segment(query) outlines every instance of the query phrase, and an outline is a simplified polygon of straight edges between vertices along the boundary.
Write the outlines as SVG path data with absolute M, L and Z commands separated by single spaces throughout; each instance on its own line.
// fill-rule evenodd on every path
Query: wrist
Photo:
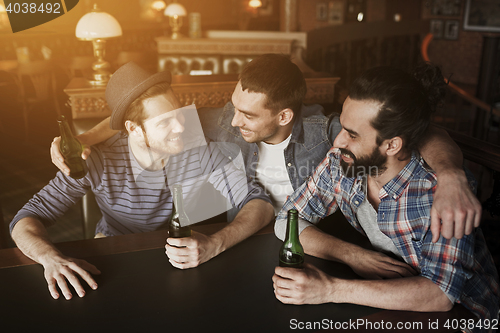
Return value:
M 463 169 L 453 168 L 449 168 L 436 175 L 438 179 L 438 183 L 448 182 L 467 181 L 466 174 L 465 176 L 465 172 Z
M 345 280 L 344 280 L 330 276 L 328 282 L 327 290 L 326 295 L 328 295 L 328 297 L 327 302 L 340 303 L 345 303 L 345 297 L 342 295 L 344 291 L 346 286 L 344 286 L 345 282 Z
M 218 233 L 208 236 L 207 236 L 212 246 L 210 246 L 214 249 L 214 253 L 213 257 L 217 256 L 221 253 L 225 251 L 226 249 L 225 243 L 223 237 L 219 234 Z
M 58 260 L 57 259 L 57 258 L 61 258 L 61 254 L 58 251 L 54 250 L 50 250 L 52 251 L 47 251 L 46 253 L 38 255 L 35 259 L 35 261 L 36 261 L 42 265 L 45 266 Z

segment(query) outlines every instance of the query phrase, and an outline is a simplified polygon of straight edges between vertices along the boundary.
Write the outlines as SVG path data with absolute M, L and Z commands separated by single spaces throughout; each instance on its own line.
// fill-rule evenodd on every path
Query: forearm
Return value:
M 61 255 L 60 251 L 53 245 L 45 228 L 41 222 L 35 218 L 31 217 L 25 217 L 17 222 L 12 231 L 12 237 L 17 246 L 26 256 L 35 261 L 42 264 L 46 258 Z
M 211 236 L 218 246 L 217 254 L 221 253 L 245 239 L 254 234 L 265 226 L 270 223 L 274 216 L 274 210 L 271 204 L 266 201 L 259 199 L 255 199 L 248 202 L 239 212 L 233 221 L 224 228 Z
M 109 125 L 110 121 L 110 117 L 108 117 L 95 126 L 89 130 L 77 136 L 77 138 L 81 143 L 86 145 L 91 146 L 106 140 L 114 135 L 119 131 L 115 130 L 112 130 Z
M 450 137 L 447 132 L 441 129 L 431 126 L 425 139 L 421 144 L 419 150 L 421 155 L 427 163 L 436 173 L 439 176 L 451 173 L 456 174 L 463 174 L 465 176 L 462 169 L 463 157 L 461 150 Z
M 328 289 L 331 295 L 332 301 L 336 303 L 350 303 L 392 310 L 396 310 L 419 311 L 423 312 L 448 311 L 453 307 L 453 304 L 442 290 L 430 280 L 420 276 L 386 280 L 345 280 L 335 279 L 331 281 Z
M 306 254 L 323 259 L 341 262 L 348 265 L 352 264 L 361 253 L 365 250 L 359 246 L 345 241 L 323 232 L 314 226 L 310 226 L 303 230 L 299 237 L 299 239 L 303 247 Z

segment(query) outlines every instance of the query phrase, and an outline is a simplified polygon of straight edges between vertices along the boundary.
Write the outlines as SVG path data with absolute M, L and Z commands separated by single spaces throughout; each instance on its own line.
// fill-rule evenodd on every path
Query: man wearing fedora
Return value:
M 207 236 L 193 231 L 192 237 L 179 239 L 169 238 L 166 247 L 168 256 L 173 266 L 180 268 L 194 267 L 209 260 L 257 231 L 269 223 L 274 216 L 270 199 L 255 182 L 248 182 L 245 171 L 235 167 L 216 145 L 203 143 L 195 145 L 184 135 L 187 113 L 181 106 L 170 87 L 171 75 L 168 71 L 151 74 L 131 62 L 118 69 L 107 85 L 106 100 L 112 112 L 110 123 L 111 128 L 120 132 L 102 143 L 94 146 L 87 160 L 88 174 L 80 179 L 73 179 L 60 172 L 17 213 L 10 225 L 11 234 L 19 249 L 28 257 L 43 265 L 49 290 L 53 298 L 59 298 L 58 286 L 66 300 L 72 298 L 71 286 L 81 298 L 86 294 L 78 275 L 94 290 L 98 287 L 91 274 L 100 274 L 96 267 L 83 260 L 67 257 L 54 247 L 48 236 L 46 227 L 51 225 L 88 191 L 93 191 L 103 216 L 96 228 L 96 233 L 109 236 L 150 231 L 166 228 L 173 208 L 170 186 L 174 184 L 182 184 L 185 202 L 194 197 L 202 183 L 209 183 L 240 211 L 232 223 L 213 235 Z
M 243 69 L 230 101 L 223 108 L 201 109 L 199 113 L 205 135 L 214 141 L 237 144 L 242 153 L 248 177 L 256 180 L 269 193 L 276 213 L 280 210 L 286 198 L 312 175 L 316 167 L 325 157 L 341 128 L 338 115 L 325 116 L 320 105 L 302 105 L 307 89 L 305 80 L 301 71 L 287 56 L 278 54 L 265 54 L 254 59 Z M 441 234 L 446 238 L 461 237 L 472 232 L 473 228 L 480 225 L 481 206 L 471 191 L 461 166 L 462 159 L 460 150 L 443 131 L 433 130 L 429 134 L 419 150 L 424 159 L 436 172 L 439 179 L 434 202 L 431 212 L 433 241 L 437 241 Z M 394 270 L 401 273 L 407 269 L 389 257 L 381 260 L 378 254 L 356 247 L 314 227 L 307 231 L 311 239 L 333 242 L 338 245 L 331 248 L 342 249 L 349 253 L 359 253 L 369 259 L 352 269 L 364 276 L 383 275 Z M 115 133 L 109 127 L 109 119 L 79 137 L 82 143 L 95 144 L 108 138 Z M 58 150 L 58 137 L 51 146 L 52 161 L 64 172 L 70 173 Z M 332 256 L 341 260 L 338 251 L 332 250 Z

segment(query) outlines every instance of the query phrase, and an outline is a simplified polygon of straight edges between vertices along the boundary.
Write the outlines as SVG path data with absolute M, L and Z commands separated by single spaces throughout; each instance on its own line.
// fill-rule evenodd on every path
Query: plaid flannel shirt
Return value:
M 405 262 L 415 268 L 420 275 L 433 281 L 448 297 L 452 303 L 461 303 L 479 318 L 494 319 L 498 317 L 498 276 L 491 255 L 487 248 L 480 228 L 459 240 L 455 238 L 447 240 L 441 236 L 436 243 L 431 243 L 432 235 L 430 229 L 430 212 L 437 183 L 436 174 L 426 167 L 423 160 L 415 152 L 409 162 L 393 179 L 383 186 L 379 193 L 380 203 L 378 209 L 377 222 L 380 229 L 384 234 L 391 238 Z M 286 212 L 294 207 L 299 213 L 300 232 L 306 227 L 335 212 L 339 207 L 351 225 L 364 235 L 364 232 L 357 219 L 357 209 L 364 200 L 366 195 L 361 176 L 349 178 L 344 175 L 340 166 L 340 154 L 338 149 L 332 148 L 309 180 L 296 190 L 286 201 L 276 220 L 275 230 L 279 238 L 286 225 Z

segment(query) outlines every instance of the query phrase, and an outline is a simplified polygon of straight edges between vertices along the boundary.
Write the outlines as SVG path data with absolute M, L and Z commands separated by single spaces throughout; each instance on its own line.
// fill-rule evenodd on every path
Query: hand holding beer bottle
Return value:
M 288 211 L 287 222 L 287 227 L 286 238 L 283 244 L 280 249 L 279 254 L 279 266 L 282 267 L 299 268 L 303 268 L 304 260 L 304 251 L 302 246 L 299 240 L 298 225 L 298 213 L 296 209 L 292 209 Z
M 83 148 L 79 141 L 74 137 L 67 121 L 64 116 L 60 116 L 58 120 L 60 130 L 61 134 L 60 146 L 60 150 L 64 158 L 66 164 L 70 170 L 70 176 L 75 179 L 79 179 L 84 177 L 88 171 L 86 163 L 81 157 Z

